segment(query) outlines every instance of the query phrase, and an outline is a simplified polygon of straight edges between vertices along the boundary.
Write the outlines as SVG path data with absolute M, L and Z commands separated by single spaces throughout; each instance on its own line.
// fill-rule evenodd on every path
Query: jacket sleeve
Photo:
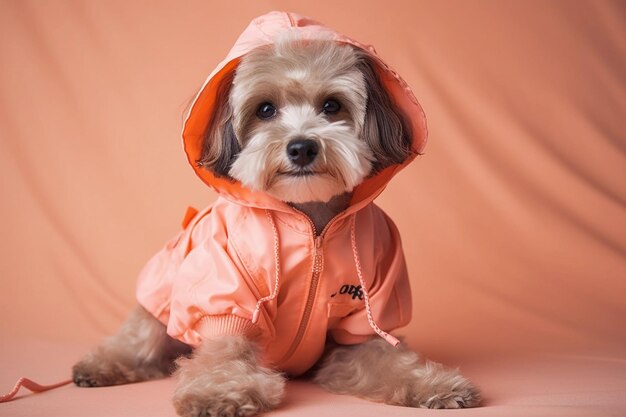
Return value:
M 261 330 L 252 324 L 251 317 L 257 302 L 256 291 L 250 283 L 245 271 L 229 242 L 226 222 L 220 215 L 219 208 L 212 207 L 197 214 L 185 226 L 183 230 L 149 261 L 140 274 L 137 289 L 137 296 L 139 303 L 167 326 L 167 331 L 169 335 L 193 346 L 198 346 L 203 338 L 226 334 L 240 334 Z
M 374 254 L 360 254 L 361 263 L 367 262 L 368 257 L 373 263 L 370 269 L 375 277 L 370 281 L 366 276 L 373 320 L 382 330 L 388 332 L 408 324 L 411 318 L 412 306 L 412 300 L 406 263 L 398 230 L 389 217 L 381 210 L 377 208 L 375 216 L 381 216 L 377 226 L 372 231 L 372 236 L 376 242 Z M 332 337 L 338 344 L 352 344 L 361 343 L 376 334 L 368 320 L 364 302 L 360 308 L 340 320 L 331 330 Z

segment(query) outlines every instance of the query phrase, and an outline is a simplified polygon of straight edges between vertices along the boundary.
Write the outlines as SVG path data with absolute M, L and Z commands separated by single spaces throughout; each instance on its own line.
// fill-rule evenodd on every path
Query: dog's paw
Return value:
M 262 393 L 256 390 L 250 390 L 243 392 L 236 392 L 232 391 L 217 395 L 211 396 L 204 394 L 186 394 L 174 396 L 174 407 L 177 413 L 182 417 L 250 417 L 255 416 L 278 406 L 278 401 L 273 402 L 269 399 L 262 397 Z
M 447 370 L 438 364 L 430 363 L 426 365 L 426 371 L 425 375 L 421 375 L 419 382 L 415 386 L 410 396 L 408 405 L 414 407 L 438 409 L 447 408 L 467 408 L 479 406 L 481 400 L 481 396 L 479 391 L 471 382 L 461 375 L 455 370 Z
M 184 417 L 251 417 L 259 414 L 266 409 L 261 402 L 255 399 L 253 395 L 243 393 L 233 397 L 225 396 L 218 398 L 208 398 L 203 395 L 186 395 L 174 397 L 174 406 L 179 416 Z
M 136 378 L 132 377 L 134 373 L 120 363 L 110 362 L 104 359 L 94 355 L 90 355 L 73 366 L 72 371 L 72 380 L 77 386 L 84 387 L 96 387 L 118 385 L 133 382 Z
M 111 381 L 114 380 L 108 372 L 104 372 L 98 365 L 88 360 L 83 360 L 72 367 L 72 380 L 77 386 L 86 387 L 94 387 L 112 385 Z
M 430 396 L 416 405 L 422 408 L 441 409 L 446 408 L 450 409 L 455 408 L 466 408 L 475 407 L 480 404 L 481 398 L 479 391 L 469 383 L 465 387 L 454 388 L 447 392 L 438 392 L 434 393 Z
M 178 414 L 182 417 L 252 417 L 277 407 L 282 399 L 284 392 L 285 379 L 279 374 L 265 373 L 254 374 L 242 375 L 238 380 L 236 377 L 229 381 L 220 380 L 221 378 L 212 378 L 210 374 L 185 384 L 180 384 L 175 393 L 173 400 L 174 406 Z

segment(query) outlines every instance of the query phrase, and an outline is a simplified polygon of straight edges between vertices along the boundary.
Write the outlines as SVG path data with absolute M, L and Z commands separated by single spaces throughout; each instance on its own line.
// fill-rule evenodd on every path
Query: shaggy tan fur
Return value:
M 136 307 L 118 333 L 108 339 L 92 353 L 73 367 L 73 379 L 77 385 L 87 387 L 116 385 L 164 377 L 170 374 L 177 365 L 178 384 L 174 396 L 174 406 L 181 417 L 250 417 L 279 406 L 284 394 L 285 379 L 279 372 L 260 366 L 253 343 L 242 336 L 227 336 L 206 340 L 189 358 L 190 347 L 167 336 L 163 325 L 141 307 Z M 375 338 L 363 344 L 352 346 L 329 345 L 325 356 L 313 380 L 329 391 L 340 394 L 347 394 L 394 405 L 429 408 L 460 408 L 477 406 L 480 402 L 480 392 L 455 370 L 449 370 L 433 362 L 420 363 L 418 355 L 402 345 L 395 348 L 382 339 Z
M 397 347 L 390 346 L 385 340 L 376 338 L 362 344 L 348 347 L 335 347 L 323 361 L 313 380 L 329 391 L 340 394 L 347 394 L 393 405 L 427 408 L 461 408 L 478 406 L 480 400 L 480 394 L 472 384 L 455 370 L 444 369 L 442 365 L 432 362 L 420 363 L 418 355 L 401 344 Z

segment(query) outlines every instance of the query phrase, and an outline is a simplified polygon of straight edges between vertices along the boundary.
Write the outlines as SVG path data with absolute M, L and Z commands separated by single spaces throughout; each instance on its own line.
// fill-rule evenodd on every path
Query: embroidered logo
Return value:
M 357 298 L 360 300 L 363 300 L 363 293 L 361 285 L 357 286 L 352 285 L 344 284 L 346 285 L 342 285 L 342 286 L 338 292 L 331 294 L 331 297 L 335 297 L 337 294 L 344 295 L 342 294 L 347 294 L 351 296 L 353 300 Z

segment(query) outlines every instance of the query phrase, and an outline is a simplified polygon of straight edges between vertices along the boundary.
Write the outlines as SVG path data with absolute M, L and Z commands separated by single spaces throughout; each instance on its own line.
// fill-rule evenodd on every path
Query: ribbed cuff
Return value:
M 196 328 L 198 333 L 204 338 L 225 335 L 237 335 L 244 334 L 254 326 L 250 320 L 242 318 L 238 316 L 229 314 L 222 315 L 204 316 L 199 322 Z

